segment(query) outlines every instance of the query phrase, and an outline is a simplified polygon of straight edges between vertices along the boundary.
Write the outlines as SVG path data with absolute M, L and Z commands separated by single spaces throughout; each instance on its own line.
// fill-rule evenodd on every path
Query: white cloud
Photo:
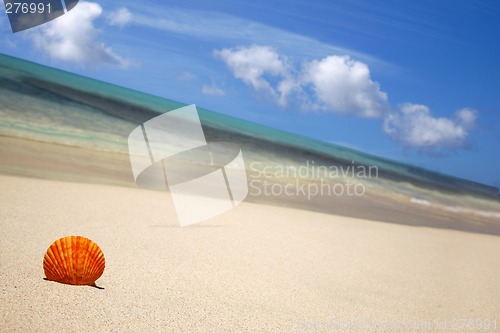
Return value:
M 116 26 L 124 26 L 131 22 L 133 18 L 132 14 L 127 8 L 123 7 L 122 7 L 110 13 L 107 20 L 109 25 Z
M 73 62 L 86 66 L 97 66 L 106 63 L 118 65 L 122 67 L 128 66 L 128 61 L 114 52 L 111 48 L 106 46 L 103 42 L 98 42 L 95 40 L 100 32 L 93 23 L 102 13 L 102 7 L 96 3 L 82 1 L 73 9 L 64 15 L 52 21 L 30 31 L 30 35 L 36 47 L 51 57 L 52 59 Z
M 220 88 L 214 83 L 210 84 L 212 85 L 204 85 L 202 88 L 202 93 L 206 95 L 220 96 L 224 96 L 225 94 L 224 90 Z
M 457 111 L 452 118 L 437 118 L 432 116 L 430 110 L 427 106 L 423 105 L 407 103 L 402 105 L 399 112 L 390 114 L 385 118 L 384 125 L 384 130 L 393 140 L 406 146 L 415 147 L 421 150 L 432 154 L 441 153 L 440 149 L 455 149 L 466 148 L 468 145 L 468 132 L 476 126 L 477 111 L 469 108 L 464 108 Z
M 223 60 L 231 70 L 235 78 L 242 80 L 246 84 L 251 86 L 254 90 L 260 92 L 277 100 L 280 105 L 285 106 L 287 96 L 293 89 L 293 83 L 290 77 L 290 70 L 287 64 L 287 59 L 281 56 L 271 47 L 267 46 L 254 45 L 247 47 L 240 47 L 232 49 L 224 49 L 215 51 L 215 55 Z M 278 82 L 275 88 L 271 83 L 270 80 L 277 80 Z
M 286 56 L 280 55 L 273 47 L 254 45 L 253 46 L 224 49 L 215 51 L 215 55 L 226 63 L 234 77 L 243 81 L 257 92 L 264 93 L 280 106 L 285 106 L 294 98 L 305 110 L 318 110 L 369 118 L 383 118 L 383 131 L 395 141 L 405 146 L 416 148 L 432 155 L 442 154 L 446 150 L 460 149 L 469 147 L 468 134 L 476 126 L 477 111 L 470 108 L 459 109 L 451 118 L 433 117 L 428 106 L 409 103 L 401 105 L 399 111 L 393 111 L 386 93 L 382 91 L 379 84 L 371 79 L 370 71 L 367 64 L 357 61 L 346 55 L 342 56 L 333 55 L 303 63 L 300 69 L 296 69 Z
M 196 75 L 188 71 L 184 71 L 186 72 L 183 72 L 178 75 L 178 79 L 182 81 L 191 81 L 196 79 Z
M 462 126 L 466 129 L 470 129 L 474 127 L 475 127 L 475 122 L 477 118 L 478 114 L 478 113 L 475 109 L 469 108 L 462 108 L 455 113 L 455 119 L 456 123 Z
M 388 109 L 388 103 L 387 94 L 381 91 L 378 83 L 371 80 L 370 71 L 367 65 L 361 62 L 353 60 L 348 56 L 337 56 L 333 55 L 319 60 L 314 60 L 305 66 L 304 71 L 303 84 L 310 84 L 315 94 L 316 103 L 320 108 L 340 113 L 351 114 L 363 117 L 378 117 L 383 115 Z
M 273 48 L 269 46 L 254 45 L 246 47 L 240 47 L 215 51 L 215 55 L 226 63 L 234 76 L 253 88 L 255 91 L 267 94 L 281 106 L 286 106 L 291 97 L 301 101 L 303 108 L 349 114 L 365 117 L 378 117 L 385 113 L 388 108 L 387 95 L 380 90 L 378 83 L 371 80 L 368 66 L 347 56 L 331 56 L 304 64 L 300 70 L 295 69 L 286 56 L 281 55 Z M 313 94 L 306 94 L 308 87 L 312 88 Z

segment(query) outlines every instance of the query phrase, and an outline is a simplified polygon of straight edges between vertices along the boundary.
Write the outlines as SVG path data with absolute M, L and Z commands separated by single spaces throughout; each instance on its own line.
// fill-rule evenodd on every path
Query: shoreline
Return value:
M 281 183 L 281 191 L 287 180 L 256 177 L 255 173 L 249 172 L 247 176 L 249 181 L 249 194 L 245 201 L 284 207 L 292 207 L 312 211 L 385 222 L 435 228 L 460 230 L 468 232 L 500 235 L 500 204 L 497 200 L 474 199 L 460 196 L 447 198 L 458 207 L 437 205 L 425 198 L 421 199 L 417 193 L 399 194 L 386 189 L 384 184 L 367 184 L 367 193 L 362 196 L 352 196 L 318 195 L 311 198 L 303 195 L 297 191 L 298 195 L 288 196 L 284 191 L 279 195 L 267 195 L 263 192 L 259 195 L 254 195 L 257 191 L 251 184 L 255 181 L 261 185 L 268 181 L 270 185 Z M 0 136 L 0 155 L 2 159 L 0 166 L 0 174 L 82 183 L 103 184 L 133 188 L 137 188 L 132 176 L 128 154 L 98 151 L 4 136 Z M 291 190 L 298 190 L 300 186 L 292 185 Z M 470 200 L 469 206 L 460 207 Z

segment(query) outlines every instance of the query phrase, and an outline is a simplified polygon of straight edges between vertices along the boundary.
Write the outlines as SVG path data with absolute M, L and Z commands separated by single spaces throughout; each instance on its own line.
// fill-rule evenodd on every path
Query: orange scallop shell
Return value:
M 48 280 L 74 285 L 88 285 L 95 286 L 95 281 L 103 274 L 105 266 L 105 258 L 99 246 L 91 240 L 81 236 L 67 236 L 55 241 L 48 249 L 44 257 L 43 266 L 45 274 Z

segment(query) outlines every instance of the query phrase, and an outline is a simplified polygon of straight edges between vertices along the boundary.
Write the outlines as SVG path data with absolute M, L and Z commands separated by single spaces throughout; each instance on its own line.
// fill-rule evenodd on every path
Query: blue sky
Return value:
M 4 10 L 0 16 L 0 52 L 175 100 L 199 106 L 240 118 L 354 148 L 359 150 L 492 185 L 500 186 L 500 51 L 497 39 L 500 33 L 500 3 L 496 1 L 358 1 L 354 0 L 336 1 L 158 1 L 122 2 L 97 0 L 81 2 L 69 13 L 51 22 L 26 31 L 12 34 Z

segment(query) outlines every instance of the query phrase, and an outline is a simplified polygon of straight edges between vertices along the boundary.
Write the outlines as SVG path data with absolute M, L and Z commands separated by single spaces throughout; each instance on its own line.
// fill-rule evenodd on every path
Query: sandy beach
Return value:
M 352 331 L 411 331 L 442 332 L 445 324 L 448 330 L 461 319 L 497 321 L 500 310 L 500 243 L 497 236 L 378 222 L 247 202 L 220 216 L 186 228 L 178 227 L 168 193 L 131 188 L 34 179 L 1 175 L 0 180 L 0 260 L 1 266 L 0 319 L 2 332 L 98 332 L 255 332 L 320 331 L 343 332 L 347 326 Z M 67 235 L 82 235 L 95 241 L 105 253 L 107 269 L 96 284 L 104 289 L 65 285 L 44 280 L 42 261 L 47 248 L 54 240 Z

